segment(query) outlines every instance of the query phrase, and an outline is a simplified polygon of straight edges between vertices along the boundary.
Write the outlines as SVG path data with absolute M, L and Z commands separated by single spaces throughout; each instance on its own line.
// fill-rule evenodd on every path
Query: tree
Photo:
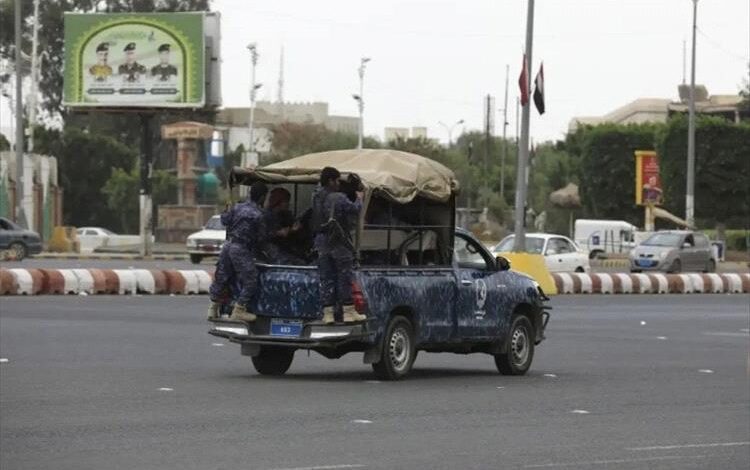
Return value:
M 120 168 L 114 168 L 111 175 L 101 190 L 102 194 L 106 197 L 106 203 L 108 208 L 117 214 L 119 225 L 112 227 L 117 231 L 124 233 L 137 233 L 139 226 L 139 203 L 140 173 L 138 168 L 134 167 L 130 172 Z M 158 209 L 158 205 L 173 203 L 176 198 L 177 188 L 177 180 L 175 174 L 162 170 L 156 170 L 152 176 L 152 199 L 154 207 Z
M 4 134 L 0 133 L 0 151 L 4 151 L 12 149 L 10 143 Z
M 699 225 L 710 226 L 720 223 L 739 228 L 746 228 L 750 218 L 750 135 L 750 123 L 735 124 L 719 117 L 699 116 L 696 125 L 695 214 Z M 683 214 L 685 205 L 687 152 L 686 147 L 688 122 L 686 116 L 679 115 L 672 118 L 657 136 L 657 149 L 660 156 L 661 171 L 666 209 L 676 214 Z

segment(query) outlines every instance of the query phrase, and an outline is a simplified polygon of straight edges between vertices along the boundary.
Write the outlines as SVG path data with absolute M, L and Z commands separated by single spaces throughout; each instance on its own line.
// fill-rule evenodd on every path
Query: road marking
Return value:
M 737 337 L 744 337 L 742 338 L 750 337 L 750 334 L 742 332 L 703 332 L 702 335 L 715 336 Z
M 358 464 L 343 464 L 341 465 L 331 465 L 317 466 L 301 467 L 287 468 L 283 468 L 271 469 L 274 470 L 332 470 L 341 469 L 362 468 L 366 465 Z
M 576 414 L 589 414 L 590 412 L 586 410 L 579 409 L 575 409 L 571 411 L 571 413 Z
M 378 384 L 382 383 L 381 381 L 377 380 L 366 380 L 365 383 L 372 384 Z
M 504 389 L 506 387 L 502 386 L 496 387 L 498 390 Z
M 746 441 L 744 442 L 713 443 L 699 444 L 669 445 L 667 446 L 653 446 L 643 447 L 627 448 L 626 450 L 634 451 L 655 450 L 669 450 L 673 449 L 694 448 L 728 447 L 739 446 L 746 446 L 750 445 L 750 441 Z
M 542 468 L 565 467 L 572 467 L 613 464 L 642 462 L 655 461 L 704 458 L 706 456 L 700 455 L 694 456 L 664 456 L 643 458 L 621 459 L 590 461 L 573 462 L 565 463 L 554 463 L 531 465 L 524 466 L 524 468 Z
M 556 374 L 548 373 L 549 374 L 544 374 L 544 377 L 555 378 L 557 378 L 557 375 Z
M 714 372 L 713 370 L 709 369 L 701 369 L 697 372 L 707 374 L 713 374 Z
M 0 358 L 0 363 L 7 363 L 8 361 L 8 359 L 6 358 Z
M 360 419 L 359 419 L 352 420 L 352 423 L 359 424 L 370 424 L 374 423 L 370 420 Z
M 749 333 L 750 333 L 750 329 L 744 328 L 739 330 L 742 332 Z
M 224 346 L 224 343 L 212 343 L 212 346 L 220 347 Z
M 158 391 L 173 391 L 173 388 L 161 387 L 163 388 L 159 388 Z
M 666 340 L 669 339 L 665 336 L 658 336 L 657 339 L 660 340 Z
M 646 324 L 646 322 L 644 321 L 640 321 L 640 325 L 643 326 L 647 325 Z

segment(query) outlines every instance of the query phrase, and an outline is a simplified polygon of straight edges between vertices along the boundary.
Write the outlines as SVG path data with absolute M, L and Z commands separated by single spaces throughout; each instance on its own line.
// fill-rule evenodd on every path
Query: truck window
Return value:
M 461 236 L 456 236 L 454 244 L 454 258 L 459 266 L 461 268 L 470 269 L 487 270 L 489 266 L 489 260 L 485 258 L 485 252 L 474 240 L 468 239 Z

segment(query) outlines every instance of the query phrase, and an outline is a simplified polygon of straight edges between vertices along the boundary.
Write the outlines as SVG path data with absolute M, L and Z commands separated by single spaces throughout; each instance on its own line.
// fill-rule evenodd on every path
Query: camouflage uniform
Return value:
M 313 195 L 313 223 L 317 232 L 315 238 L 315 248 L 318 254 L 318 266 L 320 282 L 321 303 L 323 307 L 334 307 L 337 317 L 341 314 L 342 306 L 353 304 L 352 297 L 351 285 L 353 278 L 354 256 L 354 247 L 350 238 L 351 231 L 356 227 L 357 217 L 362 207 L 361 201 L 351 202 L 343 192 L 332 192 L 326 189 L 321 188 Z M 340 227 L 324 227 L 332 215 Z
M 210 299 L 218 303 L 234 279 L 240 286 L 240 290 L 235 303 L 249 308 L 257 292 L 258 274 L 255 264 L 256 260 L 256 251 L 264 236 L 263 221 L 263 211 L 254 202 L 246 201 L 237 204 L 221 215 L 222 224 L 227 228 L 227 240 L 222 249 L 217 264 L 213 282 L 210 289 Z

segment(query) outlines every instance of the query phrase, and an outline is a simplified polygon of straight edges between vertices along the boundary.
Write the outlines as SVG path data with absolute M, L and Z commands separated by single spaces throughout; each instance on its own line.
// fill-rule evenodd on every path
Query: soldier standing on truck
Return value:
M 354 248 L 351 238 L 351 231 L 355 228 L 357 217 L 362 207 L 361 193 L 357 194 L 356 200 L 352 202 L 339 189 L 341 173 L 333 167 L 326 167 L 321 171 L 320 186 L 313 197 L 313 228 L 315 235 L 315 249 L 318 254 L 318 268 L 320 280 L 320 292 L 323 311 L 323 322 L 328 324 L 340 321 L 349 322 L 364 321 L 366 317 L 358 313 L 353 306 L 352 291 L 354 260 Z
M 263 221 L 263 212 L 262 208 L 268 189 L 264 183 L 258 182 L 251 186 L 249 199 L 230 208 L 221 215 L 221 222 L 227 229 L 227 237 L 217 263 L 214 279 L 209 292 L 211 301 L 208 311 L 208 319 L 217 319 L 220 313 L 220 299 L 224 296 L 232 281 L 236 281 L 241 286 L 229 320 L 236 321 L 254 322 L 257 316 L 247 310 L 257 293 L 258 275 L 256 264 L 257 251 L 265 231 L 262 227 Z

